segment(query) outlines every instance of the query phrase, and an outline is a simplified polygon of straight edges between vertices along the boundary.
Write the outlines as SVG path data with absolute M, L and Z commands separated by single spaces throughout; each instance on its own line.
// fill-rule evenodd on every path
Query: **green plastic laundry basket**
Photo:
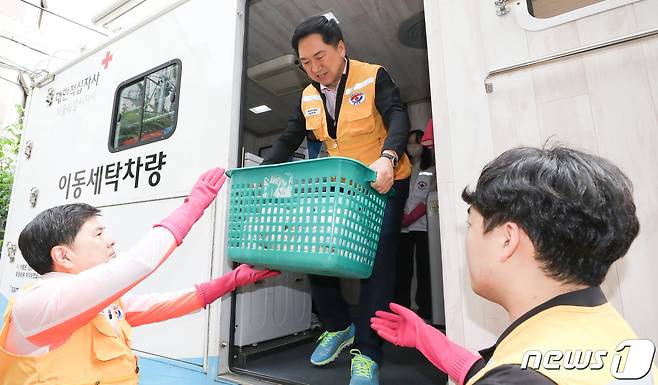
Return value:
M 387 196 L 378 193 L 370 186 L 370 182 L 375 180 L 376 173 L 358 161 L 340 157 L 327 157 L 318 159 L 257 167 L 234 169 L 226 172 L 231 178 L 230 209 L 228 231 L 228 257 L 234 261 L 279 270 L 340 277 L 367 278 L 371 274 L 377 249 Z

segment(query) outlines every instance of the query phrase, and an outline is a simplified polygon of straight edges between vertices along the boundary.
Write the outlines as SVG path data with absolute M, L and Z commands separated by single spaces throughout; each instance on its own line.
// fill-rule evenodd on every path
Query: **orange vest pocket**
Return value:
M 346 108 L 340 111 L 342 116 L 344 113 L 344 120 L 343 128 L 339 128 L 339 130 L 349 130 L 350 133 L 354 135 L 370 134 L 375 131 L 376 126 L 373 124 L 372 109 L 363 107 L 364 108 Z
M 305 118 L 306 122 L 306 130 L 312 132 L 317 140 L 324 140 L 323 134 L 324 116 L 320 115 L 321 116 L 313 116 Z
M 122 356 L 126 354 L 129 348 L 117 335 L 115 331 L 109 323 L 103 319 L 98 319 L 98 318 L 92 321 L 92 345 L 94 354 L 97 359 L 101 361 L 109 361 Z

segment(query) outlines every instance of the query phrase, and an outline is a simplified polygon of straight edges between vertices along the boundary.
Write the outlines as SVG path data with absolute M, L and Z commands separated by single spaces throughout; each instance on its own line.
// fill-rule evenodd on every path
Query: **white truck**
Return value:
M 658 296 L 649 283 L 657 268 L 651 252 L 657 248 L 658 205 L 652 199 L 658 189 L 655 167 L 658 162 L 658 40 L 658 0 L 556 1 L 406 0 L 293 0 L 181 0 L 149 16 L 51 74 L 48 80 L 36 85 L 29 95 L 23 138 L 0 263 L 0 311 L 8 299 L 38 275 L 27 266 L 17 247 L 18 233 L 39 211 L 62 203 L 85 202 L 101 208 L 104 222 L 115 238 L 119 250 L 136 242 L 157 220 L 181 203 L 200 172 L 215 165 L 232 168 L 258 161 L 266 148 L 283 128 L 290 109 L 280 108 L 259 116 L 247 111 L 256 101 L 281 107 L 291 106 L 306 80 L 291 55 L 289 41 L 292 28 L 305 17 L 330 12 L 341 21 L 350 56 L 387 65 L 409 107 L 412 128 L 422 128 L 433 115 L 436 142 L 438 201 L 430 204 L 430 223 L 438 224 L 438 206 L 441 210 L 441 243 L 433 253 L 435 323 L 446 325 L 450 337 L 474 349 L 489 346 L 507 322 L 503 313 L 470 292 L 463 248 L 465 205 L 457 200 L 462 187 L 474 181 L 484 163 L 511 146 L 522 144 L 540 145 L 549 137 L 603 154 L 621 164 L 634 182 L 643 232 L 626 259 L 614 266 L 603 290 L 642 336 L 658 340 Z M 290 273 L 220 300 L 203 312 L 136 330 L 133 347 L 140 357 L 140 384 L 327 384 L 343 381 L 326 372 L 307 377 L 308 363 L 289 358 L 296 345 L 308 343 L 311 325 L 311 302 L 306 277 Z M 227 185 L 181 246 L 158 271 L 134 289 L 137 293 L 176 290 L 227 272 L 232 266 L 226 255 Z M 446 378 L 418 375 L 425 370 L 411 361 L 388 369 L 382 383 L 432 383 Z M 270 364 L 257 369 L 248 365 L 251 356 L 274 351 Z M 346 281 L 346 296 L 354 298 L 353 285 Z M 434 245 L 439 245 L 438 229 L 431 229 Z M 427 29 L 427 46 L 417 45 Z M 393 350 L 388 356 L 403 355 L 402 350 Z

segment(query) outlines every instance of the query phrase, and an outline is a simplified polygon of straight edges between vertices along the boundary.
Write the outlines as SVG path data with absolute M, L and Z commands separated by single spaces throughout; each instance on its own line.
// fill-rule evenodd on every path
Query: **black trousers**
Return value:
M 396 255 L 401 225 L 401 219 L 409 188 L 409 178 L 394 182 L 395 194 L 387 200 L 378 247 L 371 277 L 361 280 L 359 306 L 356 319 L 352 320 L 349 314 L 349 308 L 341 293 L 339 278 L 310 275 L 313 303 L 320 319 L 328 331 L 336 331 L 344 329 L 354 322 L 356 329 L 354 347 L 381 365 L 382 357 L 382 340 L 370 326 L 370 319 L 377 310 L 388 310 L 388 305 L 393 299 L 395 280 Z
M 419 307 L 418 313 L 422 318 L 431 319 L 432 314 L 431 299 L 431 281 L 430 270 L 428 236 L 426 231 L 411 231 L 408 233 L 400 233 L 400 239 L 398 247 L 397 266 L 397 272 L 394 299 L 396 303 L 409 308 L 411 304 L 411 283 L 414 273 L 413 269 L 414 265 L 414 254 L 415 256 L 417 287 L 415 300 Z

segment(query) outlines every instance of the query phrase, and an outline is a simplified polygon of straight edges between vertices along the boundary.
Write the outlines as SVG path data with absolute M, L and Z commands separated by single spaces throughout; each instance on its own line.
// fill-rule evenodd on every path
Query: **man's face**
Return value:
M 298 41 L 298 47 L 300 62 L 308 75 L 312 80 L 329 87 L 335 88 L 338 84 L 342 75 L 345 62 L 345 47 L 342 39 L 335 48 L 332 44 L 325 44 L 321 35 L 316 33 L 307 36 Z
M 114 247 L 115 241 L 108 236 L 105 231 L 105 227 L 100 223 L 97 216 L 88 219 L 79 230 L 72 244 L 68 248 L 69 258 L 72 264 L 71 273 L 78 273 L 108 261 L 115 255 Z
M 468 228 L 466 238 L 466 252 L 471 284 L 472 289 L 476 294 L 489 299 L 488 295 L 492 293 L 490 284 L 496 280 L 494 263 L 496 258 L 495 241 L 495 236 L 496 228 L 484 235 L 484 225 L 482 216 L 475 207 L 471 206 L 468 211 Z

